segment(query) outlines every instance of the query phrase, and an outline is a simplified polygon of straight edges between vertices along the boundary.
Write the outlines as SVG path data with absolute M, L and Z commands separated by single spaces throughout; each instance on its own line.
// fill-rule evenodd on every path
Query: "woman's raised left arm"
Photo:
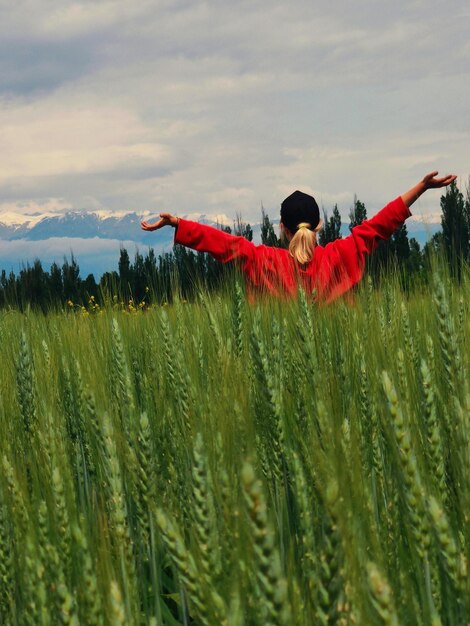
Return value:
M 188 247 L 194 250 L 209 253 L 217 260 L 224 263 L 234 260 L 238 261 L 242 267 L 246 267 L 255 255 L 256 246 L 244 237 L 232 235 L 213 227 L 188 220 L 178 218 L 168 213 L 160 213 L 160 220 L 153 223 L 141 222 L 142 229 L 149 231 L 156 230 L 168 225 L 172 226 L 176 229 L 174 242 Z

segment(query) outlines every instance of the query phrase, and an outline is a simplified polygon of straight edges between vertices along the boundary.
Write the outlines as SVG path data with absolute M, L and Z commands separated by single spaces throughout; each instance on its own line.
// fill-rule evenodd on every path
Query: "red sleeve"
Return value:
M 255 252 L 255 245 L 242 236 L 234 236 L 227 233 L 216 228 L 184 219 L 180 219 L 175 234 L 174 242 L 198 251 L 210 253 L 217 260 L 225 263 L 238 258 L 244 264 L 253 259 Z
M 410 211 L 400 196 L 388 204 L 373 217 L 352 228 L 351 236 L 346 237 L 343 241 L 346 241 L 351 238 L 356 246 L 358 255 L 362 257 L 376 249 L 380 241 L 389 239 L 392 235 L 404 222 L 411 215 Z
M 400 196 L 388 204 L 373 217 L 352 228 L 351 234 L 343 239 L 336 240 L 325 246 L 322 262 L 324 272 L 331 274 L 332 278 L 336 277 L 337 285 L 340 291 L 344 291 L 359 281 L 363 274 L 366 255 L 371 254 L 377 247 L 380 241 L 389 239 L 411 214 L 409 209 Z M 342 282 L 342 287 L 337 284 Z

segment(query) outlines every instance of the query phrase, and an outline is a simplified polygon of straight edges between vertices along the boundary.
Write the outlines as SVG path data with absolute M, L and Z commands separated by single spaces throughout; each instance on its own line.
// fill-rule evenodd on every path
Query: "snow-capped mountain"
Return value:
M 93 212 L 78 212 L 71 211 L 61 214 L 40 216 L 23 216 L 23 222 L 12 222 L 11 215 L 9 220 L 3 220 L 0 213 L 0 239 L 12 241 L 22 239 L 33 241 L 45 240 L 54 237 L 81 238 L 92 238 L 96 237 L 104 239 L 130 240 L 149 244 L 149 235 L 140 229 L 140 221 L 146 217 L 132 212 L 116 216 L 102 217 Z M 159 231 L 161 243 L 169 239 L 167 230 Z
M 22 239 L 33 241 L 45 240 L 54 237 L 89 238 L 98 237 L 104 239 L 129 240 L 149 245 L 151 236 L 153 242 L 157 240 L 162 245 L 166 242 L 172 240 L 172 231 L 165 229 L 151 233 L 143 231 L 140 227 L 141 220 L 145 219 L 154 221 L 159 216 L 155 214 L 130 212 L 113 213 L 101 211 L 86 212 L 82 211 L 67 211 L 59 214 L 52 213 L 25 215 L 14 213 L 0 213 L 0 239 L 11 241 Z M 188 214 L 183 217 L 215 226 L 233 224 L 226 215 Z

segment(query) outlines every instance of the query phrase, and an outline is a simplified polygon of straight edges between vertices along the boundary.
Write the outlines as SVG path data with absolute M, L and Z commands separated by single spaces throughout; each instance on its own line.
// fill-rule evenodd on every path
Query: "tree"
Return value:
M 150 289 L 151 285 L 155 289 L 157 285 L 158 273 L 157 262 L 153 248 L 149 248 L 148 253 L 145 257 L 144 262 L 144 269 L 146 282 L 145 287 Z
M 440 204 L 442 211 L 441 220 L 444 251 L 449 262 L 452 274 L 459 279 L 461 275 L 462 261 L 469 258 L 469 223 L 466 210 L 466 205 L 462 194 L 454 181 L 447 187 L 445 195 L 441 196 Z
M 431 263 L 431 259 L 435 256 L 439 257 L 444 250 L 444 240 L 442 231 L 441 231 L 434 234 L 429 241 L 426 242 L 423 248 L 422 257 L 423 255 L 423 260 L 428 267 Z
M 113 295 L 117 297 L 119 288 L 119 274 L 115 271 L 110 272 L 106 272 L 101 276 L 99 284 L 101 293 L 103 293 L 105 301 L 109 299 L 112 301 Z
M 402 224 L 394 233 L 391 238 L 391 244 L 392 252 L 394 259 L 399 265 L 406 264 L 410 256 L 410 243 L 408 237 L 408 233 L 407 229 L 406 224 Z
M 464 206 L 464 210 L 465 218 L 467 226 L 467 253 L 465 259 L 470 264 L 470 175 L 466 185 L 466 194 Z
M 234 223 L 234 234 L 237 236 L 241 236 L 245 237 L 248 241 L 252 241 L 253 237 L 253 231 L 249 223 L 245 223 L 242 219 L 241 214 L 237 214 L 236 219 Z
M 329 219 L 327 213 L 324 209 L 324 223 L 322 228 L 319 233 L 319 243 L 323 246 L 342 237 L 341 232 L 341 216 L 339 212 L 337 204 L 335 204 L 332 215 Z
M 352 228 L 362 223 L 367 217 L 367 212 L 364 203 L 360 202 L 355 194 L 353 207 L 351 210 L 349 215 L 350 219 L 349 229 L 352 230 Z
M 63 303 L 64 299 L 63 280 L 61 268 L 59 266 L 56 262 L 53 262 L 50 269 L 50 285 L 51 297 L 55 302 Z
M 129 293 L 129 289 L 132 293 L 132 286 L 131 288 L 132 278 L 132 272 L 129 255 L 126 249 L 122 246 L 120 249 L 120 257 L 118 263 L 118 269 L 120 284 L 120 292 L 123 297 L 127 297 Z
M 83 287 L 85 291 L 85 294 L 89 299 L 92 295 L 96 300 L 98 296 L 98 287 L 94 275 L 90 273 L 83 282 Z
M 420 272 L 422 268 L 422 255 L 419 242 L 414 237 L 409 239 L 410 253 L 408 261 L 408 266 L 409 270 L 412 274 L 416 274 Z
M 8 278 L 5 270 L 2 270 L 1 277 L 0 281 L 2 290 L 2 304 L 8 306 L 19 306 L 18 289 L 18 281 L 13 271 L 10 271 Z
M 143 255 L 136 249 L 134 260 L 134 264 L 135 265 L 131 266 L 132 272 L 131 295 L 139 302 L 144 298 L 145 292 L 146 282 L 145 265 Z
M 49 304 L 48 274 L 43 269 L 40 260 L 36 259 L 31 267 L 29 263 L 21 269 L 18 281 L 20 289 L 19 289 L 22 308 L 24 308 L 31 303 L 35 308 L 38 307 L 44 312 L 46 312 Z
M 274 229 L 273 225 L 265 211 L 263 205 L 261 205 L 261 240 L 263 245 L 275 247 L 280 247 L 280 240 L 277 236 Z
M 79 267 L 75 258 L 72 253 L 70 264 L 65 257 L 62 267 L 62 275 L 64 299 L 77 303 L 80 296 L 80 285 L 81 281 L 79 275 Z

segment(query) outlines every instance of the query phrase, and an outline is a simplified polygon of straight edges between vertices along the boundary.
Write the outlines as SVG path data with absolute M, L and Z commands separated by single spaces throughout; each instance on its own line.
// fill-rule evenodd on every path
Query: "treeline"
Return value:
M 0 278 L 0 308 L 10 307 L 24 311 L 29 307 L 41 310 L 45 313 L 55 309 L 96 306 L 102 307 L 109 304 L 132 308 L 140 306 L 142 309 L 152 303 L 171 302 L 176 289 L 184 299 L 189 299 L 193 297 L 199 285 L 203 284 L 209 291 L 217 290 L 233 268 L 218 263 L 209 255 L 193 252 L 181 246 L 175 246 L 174 252 L 156 256 L 152 248 L 144 255 L 137 251 L 132 264 L 127 249 L 121 247 L 118 270 L 104 273 L 97 283 L 93 274 L 89 274 L 85 279 L 80 278 L 79 265 L 74 257 L 60 265 L 53 263 L 49 272 L 44 269 L 39 259 L 23 267 L 17 276 L 12 271 L 8 276 L 3 269 Z
M 190 299 L 201 286 L 208 291 L 216 291 L 234 271 L 233 265 L 217 263 L 209 254 L 194 252 L 182 246 L 175 246 L 173 251 L 156 256 L 152 248 L 144 255 L 137 251 L 132 263 L 126 248 L 121 248 L 117 271 L 106 272 L 97 283 L 92 273 L 82 280 L 76 259 L 64 260 L 62 266 L 54 262 L 49 271 L 44 270 L 40 261 L 25 265 L 18 274 L 1 271 L 0 282 L 0 307 L 12 307 L 24 310 L 30 306 L 45 312 L 67 306 L 87 306 L 91 302 L 102 306 L 110 302 L 131 304 L 143 308 L 151 302 L 171 302 L 175 287 L 183 298 Z M 387 241 L 381 243 L 375 253 L 370 257 L 367 270 L 375 282 L 392 269 L 398 271 L 405 289 L 417 281 L 426 282 L 430 271 L 430 260 L 436 253 L 447 259 L 453 276 L 459 281 L 463 263 L 470 263 L 470 184 L 466 187 L 465 197 L 454 181 L 446 190 L 446 194 L 441 197 L 441 231 L 435 234 L 422 249 L 416 238 L 410 238 L 405 224 Z M 337 205 L 330 216 L 324 211 L 324 225 L 319 234 L 319 244 L 325 245 L 341 237 L 342 220 Z M 263 245 L 278 246 L 282 245 L 268 216 L 262 208 L 261 238 Z M 367 209 L 356 197 L 349 216 L 349 230 L 367 218 Z M 253 229 L 238 216 L 233 229 L 225 227 L 225 231 L 253 240 Z

